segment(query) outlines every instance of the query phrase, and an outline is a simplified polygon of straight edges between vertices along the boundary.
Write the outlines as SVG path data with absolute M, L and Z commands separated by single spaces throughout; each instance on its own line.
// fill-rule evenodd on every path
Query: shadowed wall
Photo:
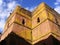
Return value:
M 0 43 L 2 45 L 31 45 L 31 44 L 27 42 L 27 41 L 22 38 L 18 36 L 14 33 L 12 33 L 14 32 L 10 33 L 6 39 L 1 42 Z M 59 41 L 52 36 L 49 36 L 48 38 L 39 42 L 33 45 L 60 45 L 60 41 Z

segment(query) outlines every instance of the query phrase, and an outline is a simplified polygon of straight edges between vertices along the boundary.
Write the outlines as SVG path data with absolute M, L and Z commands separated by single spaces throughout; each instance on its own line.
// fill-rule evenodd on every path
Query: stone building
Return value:
M 43 2 L 44 3 L 42 3 L 32 12 L 29 11 L 25 9 L 20 7 L 21 6 L 17 6 L 13 12 L 11 13 L 6 22 L 3 33 L 0 37 L 0 45 L 60 45 L 60 15 L 53 9 Z

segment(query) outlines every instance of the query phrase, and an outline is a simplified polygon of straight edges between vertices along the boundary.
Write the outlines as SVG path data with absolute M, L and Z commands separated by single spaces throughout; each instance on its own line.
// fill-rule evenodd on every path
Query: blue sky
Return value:
M 59 14 L 60 12 L 60 0 L 0 0 L 0 31 L 1 33 L 3 29 L 7 18 L 9 17 L 9 15 L 14 9 L 17 5 L 19 5 L 24 8 L 30 11 L 33 11 L 41 2 L 45 2 L 47 4 L 51 7 L 55 9 Z

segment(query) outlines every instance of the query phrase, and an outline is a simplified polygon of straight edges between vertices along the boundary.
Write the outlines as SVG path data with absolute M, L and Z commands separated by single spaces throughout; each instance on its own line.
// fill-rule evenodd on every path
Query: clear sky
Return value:
M 3 29 L 5 24 L 6 20 L 8 17 L 11 11 L 12 13 L 13 9 L 17 6 L 15 5 L 19 5 L 24 8 L 30 11 L 33 11 L 41 2 L 45 2 L 47 4 L 51 7 L 55 9 L 59 14 L 60 12 L 60 0 L 0 0 L 0 31 L 1 33 Z

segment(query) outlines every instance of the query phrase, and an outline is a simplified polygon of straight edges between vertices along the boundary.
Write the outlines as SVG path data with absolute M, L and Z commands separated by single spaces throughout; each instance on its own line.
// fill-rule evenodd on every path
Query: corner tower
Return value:
M 59 36 L 60 32 L 60 25 L 59 27 L 60 23 L 60 20 L 59 22 L 60 18 L 60 15 L 53 9 L 43 2 L 44 3 L 42 3 L 33 11 L 32 16 L 32 28 L 33 28 L 32 32 L 33 44 L 48 38 L 48 37 L 52 35 L 54 37 L 58 40 L 60 40 L 60 34 Z M 52 42 L 51 40 L 50 42 Z M 48 45 L 47 43 L 46 45 Z M 48 41 L 47 40 L 47 42 L 48 42 Z M 52 45 L 53 45 L 53 44 L 52 43 Z
M 15 8 L 15 9 L 8 18 L 6 22 L 5 26 L 2 37 L 1 36 L 1 40 L 4 40 L 8 35 L 9 34 L 12 32 L 13 32 L 19 36 L 27 40 L 31 40 L 31 28 L 32 24 L 31 26 L 32 22 L 31 17 L 31 12 L 28 11 L 23 8 L 22 8 L 18 6 Z

